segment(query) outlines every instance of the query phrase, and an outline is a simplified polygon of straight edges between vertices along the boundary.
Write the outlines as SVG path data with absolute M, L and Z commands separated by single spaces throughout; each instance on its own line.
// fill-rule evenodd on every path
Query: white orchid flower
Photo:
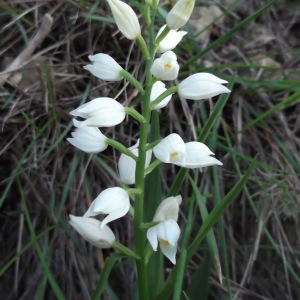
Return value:
M 82 105 L 69 113 L 74 116 L 78 116 L 87 120 L 80 121 L 73 119 L 74 126 L 79 127 L 85 126 L 100 127 L 108 127 L 116 125 L 120 123 L 124 120 L 126 115 L 124 106 L 115 100 L 111 98 L 105 97 L 99 97 L 101 98 L 96 98 Z
M 73 132 L 71 133 L 72 137 L 73 138 L 67 138 L 68 142 L 79 149 L 87 153 L 98 153 L 105 150 L 107 148 L 107 144 L 106 143 L 107 137 L 101 133 L 101 132 L 98 128 L 92 127 L 84 126 L 80 128 L 78 128 Z
M 156 158 L 160 160 L 165 163 L 171 163 L 175 164 L 186 161 L 185 160 L 185 144 L 181 137 L 177 134 L 173 133 L 166 137 L 153 148 L 153 152 Z
M 177 134 L 173 133 L 166 137 L 159 143 L 153 148 L 153 152 L 156 158 L 160 160 L 165 163 L 171 163 L 187 168 L 198 168 L 205 167 L 213 165 L 223 165 L 220 161 L 210 155 L 214 155 L 206 145 L 202 143 L 198 142 L 194 142 L 184 143 L 181 137 Z
M 227 84 L 227 81 L 223 80 L 212 74 L 203 72 L 204 73 L 197 73 L 190 76 L 182 81 L 178 86 L 179 88 L 178 93 L 181 99 L 201 100 L 213 97 L 223 93 L 230 93 L 230 90 L 226 87 L 221 84 Z
M 99 248 L 109 248 L 115 240 L 115 236 L 111 229 L 107 226 L 102 226 L 102 230 L 100 228 L 102 224 L 99 220 L 92 218 L 88 218 L 69 215 L 70 219 L 69 223 L 85 240 L 89 242 L 93 245 Z
M 177 245 L 180 234 L 180 229 L 175 220 L 169 219 L 158 224 L 152 227 L 147 230 L 147 237 L 154 251 L 157 251 L 158 242 L 159 240 L 160 248 L 164 255 L 174 264 L 176 263 L 176 257 Z
M 92 63 L 83 67 L 85 69 L 89 71 L 95 76 L 103 80 L 110 81 L 118 81 L 122 79 L 123 78 L 120 74 L 120 73 L 123 69 L 112 57 L 108 55 L 103 53 L 99 53 L 99 54 L 87 56 Z
M 147 237 L 154 251 L 157 251 L 158 242 L 159 240 L 160 248 L 165 256 L 174 264 L 176 263 L 176 257 L 177 245 L 180 234 L 180 228 L 176 222 L 178 218 L 179 210 L 179 206 L 182 201 L 181 195 L 174 197 L 170 197 L 162 201 L 158 207 L 153 218 L 153 222 L 161 222 L 147 230 Z
M 177 62 L 177 58 L 176 54 L 172 51 L 168 51 L 164 53 L 160 56 L 161 57 L 155 59 L 151 67 L 150 72 L 151 72 L 153 76 L 160 80 L 173 80 L 177 78 L 179 70 L 179 66 Z
M 156 81 L 153 85 L 151 90 L 150 101 L 153 101 L 158 98 L 161 94 L 167 90 L 165 87 L 165 84 L 161 81 Z M 160 102 L 159 104 L 155 105 L 153 109 L 156 110 L 160 109 L 164 107 L 168 104 L 171 99 L 172 95 L 169 95 Z
M 167 16 L 166 21 L 167 24 L 170 29 L 178 29 L 185 25 L 189 19 L 191 15 L 193 8 L 194 8 L 195 0 L 179 0 L 173 7 Z
M 171 29 L 164 39 L 159 43 L 157 51 L 159 53 L 161 53 L 174 49 L 182 39 L 187 33 L 186 31 L 179 31 Z M 158 32 L 156 39 L 158 38 L 158 37 L 163 31 L 167 25 L 164 25 Z
M 121 1 L 117 0 L 107 0 L 110 7 L 111 8 L 114 19 L 117 25 L 119 30 L 121 31 L 124 36 L 130 40 L 133 40 L 137 38 L 137 37 L 141 35 L 141 30 L 139 22 L 137 16 L 131 7 L 127 4 Z
M 129 210 L 130 206 L 130 202 L 128 193 L 123 189 L 119 187 L 113 187 L 105 190 L 101 192 L 98 196 L 91 204 L 89 208 L 83 217 L 87 217 L 96 216 L 100 214 L 108 214 L 108 216 L 104 218 L 100 226 L 100 230 L 108 223 L 119 218 L 123 217 Z
M 129 185 L 131 184 L 135 184 L 135 183 L 136 161 L 132 158 L 122 153 L 119 159 L 118 166 L 120 176 L 120 180 L 121 182 Z M 152 150 L 147 150 L 146 155 L 145 168 L 147 168 L 151 162 Z M 129 148 L 128 148 L 134 155 L 138 156 L 139 150 L 138 152 L 139 140 L 135 145 Z

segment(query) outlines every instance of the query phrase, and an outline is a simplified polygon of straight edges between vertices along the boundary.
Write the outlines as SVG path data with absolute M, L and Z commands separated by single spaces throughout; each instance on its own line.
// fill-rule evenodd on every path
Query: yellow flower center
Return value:
M 178 152 L 174 152 L 170 154 L 170 156 L 172 159 L 177 157 L 178 156 Z
M 167 246 L 169 246 L 169 242 L 166 240 L 160 239 L 161 244 L 166 247 Z
M 171 64 L 167 63 L 163 66 L 167 69 L 170 69 L 171 68 Z

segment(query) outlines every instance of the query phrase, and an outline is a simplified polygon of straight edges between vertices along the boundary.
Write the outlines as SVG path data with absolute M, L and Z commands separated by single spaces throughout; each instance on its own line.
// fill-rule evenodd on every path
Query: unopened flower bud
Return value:
M 112 11 L 113 16 L 117 25 L 119 29 L 123 34 L 124 36 L 130 40 L 133 40 L 137 38 L 141 33 L 140 25 L 137 16 L 131 7 L 127 4 L 121 1 L 117 0 L 107 0 L 109 4 Z
M 179 0 L 174 6 L 168 14 L 166 20 L 167 26 L 171 29 L 178 29 L 185 25 L 189 19 L 191 15 L 193 8 L 194 8 L 195 0 Z

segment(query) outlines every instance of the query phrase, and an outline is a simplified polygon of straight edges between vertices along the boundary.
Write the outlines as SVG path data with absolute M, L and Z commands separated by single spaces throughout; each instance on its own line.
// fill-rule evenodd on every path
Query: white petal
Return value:
M 201 73 L 196 73 L 190 76 L 181 82 L 186 82 L 192 85 L 197 83 L 200 81 L 209 81 L 220 84 L 225 84 L 229 82 L 227 81 L 222 79 L 210 73 L 204 72 L 199 72 Z
M 165 84 L 161 81 L 156 81 L 153 85 L 151 90 L 150 101 L 153 101 L 157 99 L 161 94 L 167 90 L 165 87 Z M 172 95 L 170 95 L 165 98 L 158 104 L 153 108 L 156 110 L 165 107 L 169 102 L 171 99 Z
M 174 49 L 181 40 L 187 33 L 186 31 L 182 31 L 170 30 L 169 32 L 163 40 L 159 43 L 158 50 L 158 51 L 156 52 L 161 53 Z M 159 31 L 156 38 L 157 39 L 158 37 L 162 32 L 165 29 L 166 25 L 164 25 Z
M 176 246 L 180 235 L 180 229 L 176 221 L 172 220 L 168 220 L 164 221 L 153 227 L 158 227 L 156 228 L 158 239 L 161 240 L 167 241 L 170 245 L 175 246 Z
M 71 215 L 69 215 L 70 219 L 69 223 L 74 227 L 74 228 L 82 237 L 93 245 L 100 248 L 109 248 L 112 243 L 115 239 L 115 235 L 114 234 L 108 226 L 104 226 L 102 230 L 100 230 L 101 222 L 98 220 L 91 218 L 79 217 Z
M 153 148 L 153 152 L 156 157 L 160 160 L 165 163 L 184 163 L 185 157 L 185 144 L 184 142 L 178 134 L 173 133 L 166 137 L 159 143 Z
M 90 55 L 89 57 L 90 61 L 94 64 L 87 65 L 83 68 L 89 71 L 95 76 L 103 80 L 114 81 L 118 81 L 122 79 L 122 76 L 120 75 L 120 71 L 124 69 L 109 55 L 102 53 L 101 53 L 94 55 Z
M 93 216 L 101 214 L 108 214 L 108 216 L 102 221 L 100 229 L 109 222 L 115 220 L 124 216 L 129 210 L 130 206 L 130 202 L 129 197 L 127 193 L 124 189 L 117 187 L 113 187 L 105 190 L 100 193 L 96 199 L 92 202 L 90 207 L 83 217 Z
M 158 241 L 157 235 L 156 226 L 154 226 L 150 228 L 147 231 L 147 238 L 152 247 L 154 251 L 157 251 Z
M 132 158 L 124 154 L 121 154 L 118 164 L 119 173 L 121 182 L 129 185 L 131 184 L 135 184 L 135 183 L 136 161 Z M 145 168 L 149 166 L 150 162 L 151 162 L 152 150 L 148 150 L 146 153 Z M 139 152 L 137 148 L 133 149 L 129 148 L 129 150 L 131 150 L 134 155 L 138 156 Z
M 156 210 L 153 220 L 153 222 L 163 221 L 171 219 L 177 221 L 178 217 L 179 210 L 179 206 L 182 200 L 181 195 L 179 195 L 175 197 L 170 197 L 162 201 Z
M 173 245 L 164 246 L 163 247 L 161 242 L 160 244 L 160 248 L 164 255 L 174 264 L 176 264 L 176 257 L 177 245 L 171 246 Z
M 118 166 L 119 171 L 120 179 L 121 182 L 129 185 L 135 183 L 135 178 L 136 162 L 134 159 L 122 153 L 119 159 Z M 135 149 L 131 151 L 136 155 L 138 154 L 138 149 Z
M 186 148 L 186 158 L 184 163 L 179 163 L 177 164 L 186 168 L 196 168 L 205 167 L 213 165 L 222 165 L 222 164 L 219 160 L 209 155 L 213 154 L 207 146 L 202 143 L 196 142 L 190 142 L 185 144 Z
M 121 1 L 117 0 L 107 0 L 109 4 L 113 14 L 113 16 L 118 27 L 125 37 L 131 40 L 136 39 L 141 33 L 140 25 L 137 16 L 131 7 L 125 3 Z
M 72 138 L 67 138 L 67 139 L 72 145 L 85 152 L 90 153 L 98 153 L 106 149 L 107 148 L 106 139 L 107 139 L 101 132 L 98 128 L 90 127 L 86 127 L 84 126 L 71 133 L 72 134 Z

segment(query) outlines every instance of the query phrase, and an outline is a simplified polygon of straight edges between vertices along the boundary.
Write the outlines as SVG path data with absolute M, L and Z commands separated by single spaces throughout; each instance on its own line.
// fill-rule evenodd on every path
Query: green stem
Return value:
M 134 227 L 135 233 L 135 250 L 140 259 L 136 261 L 138 286 L 139 290 L 139 299 L 149 300 L 148 274 L 147 269 L 146 244 L 146 233 L 142 226 L 144 222 L 144 202 L 145 180 L 145 166 L 148 136 L 150 125 L 151 110 L 150 107 L 150 95 L 153 82 L 150 70 L 152 63 L 154 59 L 155 51 L 153 28 L 153 18 L 151 24 L 149 24 L 150 52 L 149 52 L 144 40 L 141 36 L 137 40 L 146 60 L 146 77 L 145 92 L 143 96 L 142 109 L 142 114 L 146 121 L 140 124 L 140 132 L 139 153 L 137 162 L 135 178 L 136 178 L 136 184 L 135 188 L 141 191 L 141 194 L 136 194 L 135 199 Z

